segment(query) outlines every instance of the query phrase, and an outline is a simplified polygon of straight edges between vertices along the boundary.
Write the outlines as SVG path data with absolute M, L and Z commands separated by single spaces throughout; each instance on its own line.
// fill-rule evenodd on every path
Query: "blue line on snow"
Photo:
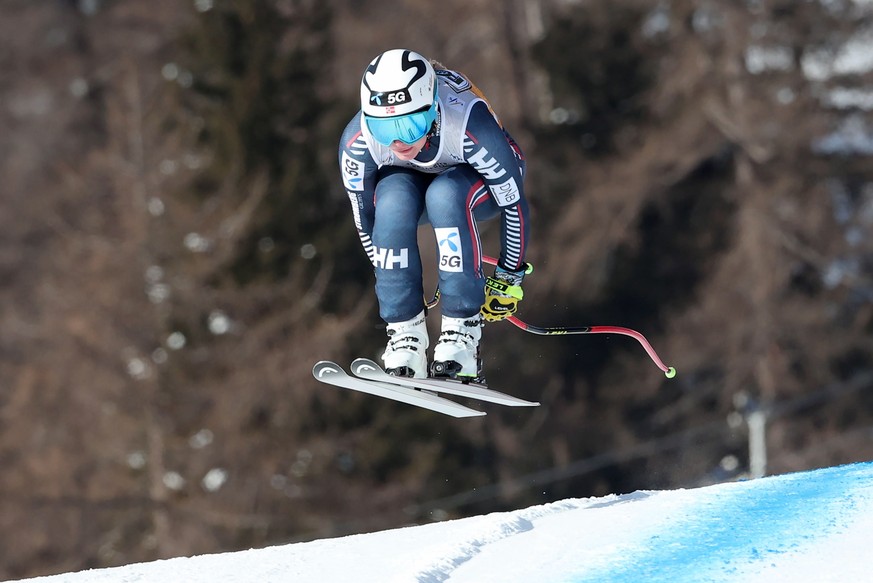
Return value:
M 834 516 L 842 508 L 853 505 L 853 491 L 860 488 L 869 489 L 873 476 L 873 463 L 864 463 L 773 477 L 736 484 L 731 489 L 716 488 L 695 495 L 699 501 L 665 524 L 659 532 L 651 536 L 645 549 L 622 558 L 621 562 L 602 569 L 584 571 L 568 579 L 574 583 L 622 583 L 626 582 L 671 583 L 701 581 L 714 582 L 731 580 L 745 567 L 792 550 L 823 535 L 832 533 L 837 526 Z

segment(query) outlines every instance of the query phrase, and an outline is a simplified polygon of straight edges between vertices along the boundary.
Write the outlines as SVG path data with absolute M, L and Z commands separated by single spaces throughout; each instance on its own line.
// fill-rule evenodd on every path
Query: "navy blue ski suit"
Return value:
M 499 266 L 510 271 L 523 269 L 529 232 L 528 207 L 523 184 L 525 161 L 521 150 L 503 127 L 478 89 L 463 75 L 454 71 L 437 69 L 438 114 L 434 132 L 430 134 L 424 147 L 415 159 L 407 161 L 396 158 L 389 148 L 378 143 L 369 134 L 359 112 L 348 124 L 340 139 L 339 160 L 343 182 L 350 200 L 359 237 L 375 270 L 377 295 L 382 319 L 389 323 L 406 321 L 417 315 L 424 307 L 422 264 L 418 247 L 417 231 L 420 223 L 430 223 L 434 229 L 438 251 L 438 277 L 443 314 L 452 317 L 469 317 L 479 312 L 484 300 L 483 254 L 476 222 L 501 216 Z

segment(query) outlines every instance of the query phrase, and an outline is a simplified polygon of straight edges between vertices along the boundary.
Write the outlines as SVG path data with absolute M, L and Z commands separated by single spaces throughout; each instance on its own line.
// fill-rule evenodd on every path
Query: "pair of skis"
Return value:
M 357 391 L 401 402 L 437 412 L 457 418 L 482 416 L 487 413 L 466 406 L 438 395 L 440 394 L 453 395 L 507 406 L 538 407 L 538 402 L 527 401 L 490 389 L 484 385 L 448 379 L 399 377 L 387 374 L 379 365 L 370 359 L 358 358 L 351 365 L 352 376 L 348 374 L 340 365 L 330 361 L 320 361 L 313 366 L 313 376 L 319 381 L 339 387 Z

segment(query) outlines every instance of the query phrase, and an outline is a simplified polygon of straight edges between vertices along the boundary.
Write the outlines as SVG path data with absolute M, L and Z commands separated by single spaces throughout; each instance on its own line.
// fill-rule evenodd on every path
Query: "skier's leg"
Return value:
M 422 269 L 417 240 L 418 223 L 424 209 L 424 193 L 432 177 L 417 172 L 396 168 L 386 168 L 379 178 L 375 193 L 375 219 L 373 231 L 374 261 L 376 280 L 376 292 L 381 316 L 386 322 L 389 341 L 382 358 L 388 371 L 395 374 L 422 377 L 427 376 L 427 352 L 428 340 L 425 322 Z
M 426 197 L 427 216 L 434 229 L 437 244 L 439 285 L 441 294 L 442 313 L 451 317 L 469 317 L 478 313 L 484 299 L 484 279 L 481 262 L 482 250 L 473 209 L 491 198 L 481 178 L 470 166 L 460 165 L 438 175 L 428 187 Z
M 417 172 L 396 168 L 386 168 L 378 180 L 375 192 L 375 220 L 373 229 L 374 263 L 376 278 L 376 293 L 379 303 L 381 317 L 387 322 L 398 322 L 412 318 L 424 308 L 423 296 L 422 266 L 418 248 L 417 235 L 419 220 L 424 210 L 425 199 L 424 194 L 431 177 Z
M 437 176 L 428 188 L 426 198 L 427 215 L 434 229 L 438 250 L 438 270 L 442 307 L 441 335 L 435 347 L 432 371 L 435 375 L 475 378 L 480 376 L 481 366 L 478 351 L 482 322 L 479 312 L 484 300 L 484 279 L 481 263 L 482 251 L 474 213 L 474 208 L 492 200 L 480 176 L 471 167 L 460 165 Z

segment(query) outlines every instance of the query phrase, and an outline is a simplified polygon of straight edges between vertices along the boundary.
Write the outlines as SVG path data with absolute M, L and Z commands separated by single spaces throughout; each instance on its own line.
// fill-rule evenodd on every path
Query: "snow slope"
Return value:
M 643 491 L 600 498 L 572 499 L 526 509 L 367 534 L 232 553 L 165 560 L 26 580 L 33 583 L 168 583 L 409 582 L 416 583 L 461 582 L 538 582 L 542 583 L 621 582 L 856 582 L 873 581 L 873 463 L 869 462 L 747 481 L 677 491 Z

